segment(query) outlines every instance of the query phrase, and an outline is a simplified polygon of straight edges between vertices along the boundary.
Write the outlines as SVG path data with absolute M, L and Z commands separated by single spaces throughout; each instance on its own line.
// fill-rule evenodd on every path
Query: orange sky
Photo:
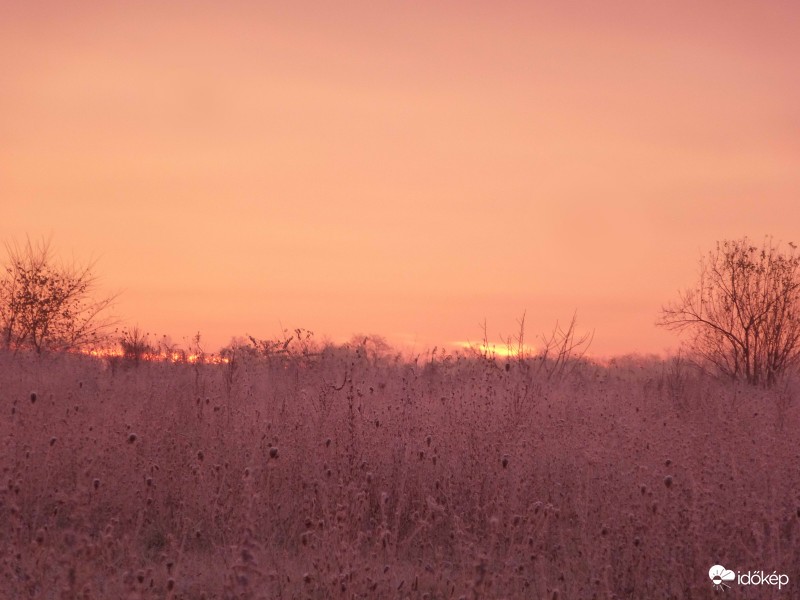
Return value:
M 654 328 L 660 306 L 695 279 L 698 258 L 719 239 L 746 235 L 800 241 L 800 2 L 560 2 L 541 3 L 477 0 L 438 2 L 12 2 L 0 0 L 0 239 L 49 236 L 58 251 L 96 257 L 105 289 L 124 291 L 116 310 L 126 321 L 180 340 L 200 329 L 212 350 L 244 333 L 268 338 L 284 328 L 305 327 L 339 342 L 358 332 L 382 334 L 394 343 L 420 348 L 480 338 L 484 318 L 492 337 L 514 333 L 517 318 L 527 309 L 528 338 L 577 312 L 580 327 L 596 330 L 592 353 L 660 352 L 676 344 L 673 334 Z

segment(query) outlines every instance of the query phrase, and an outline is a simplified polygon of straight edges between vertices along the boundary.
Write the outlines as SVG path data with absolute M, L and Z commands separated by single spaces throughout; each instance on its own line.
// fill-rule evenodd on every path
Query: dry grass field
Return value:
M 548 379 L 536 364 L 426 355 L 413 362 L 371 356 L 358 348 L 327 350 L 313 359 L 289 361 L 240 358 L 229 364 L 116 363 L 74 355 L 0 355 L 0 596 L 4 598 L 183 599 L 480 598 L 612 599 L 799 598 L 800 590 L 800 420 L 792 386 L 769 391 L 732 385 L 697 375 L 674 361 L 620 359 L 604 366 L 580 362 L 570 373 Z M 780 591 L 769 585 L 714 590 L 707 572 L 716 563 L 732 569 L 787 573 L 792 581 Z

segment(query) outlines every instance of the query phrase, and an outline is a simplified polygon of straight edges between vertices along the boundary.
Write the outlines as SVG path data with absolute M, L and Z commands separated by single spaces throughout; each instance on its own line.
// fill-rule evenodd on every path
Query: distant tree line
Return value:
M 800 365 L 800 256 L 793 242 L 784 250 L 769 237 L 758 247 L 745 238 L 720 242 L 700 262 L 698 283 L 679 293 L 678 299 L 662 308 L 659 326 L 685 333 L 687 355 L 701 368 L 733 380 L 770 387 Z M 115 296 L 99 296 L 93 263 L 66 262 L 55 257 L 48 239 L 36 242 L 27 237 L 25 244 L 6 243 L 7 260 L 0 275 L 0 347 L 13 351 L 28 350 L 37 353 L 80 349 L 109 342 L 114 320 L 108 313 Z M 275 339 L 250 338 L 233 342 L 220 353 L 231 361 L 246 354 L 282 360 L 312 362 L 321 350 L 310 331 L 296 328 Z M 575 337 L 575 317 L 565 330 L 557 325 L 551 336 L 542 336 L 542 351 L 535 358 L 559 371 L 584 355 L 592 336 Z M 125 357 L 137 362 L 148 354 L 173 352 L 163 340 L 156 347 L 138 327 L 123 330 L 116 340 Z M 391 348 L 379 335 L 353 339 L 350 345 L 375 359 L 388 354 Z M 518 338 L 508 338 L 509 350 L 516 348 L 516 360 L 527 363 L 523 315 Z M 195 341 L 196 353 L 203 354 L 197 334 Z M 484 340 L 483 353 L 487 352 L 488 340 Z

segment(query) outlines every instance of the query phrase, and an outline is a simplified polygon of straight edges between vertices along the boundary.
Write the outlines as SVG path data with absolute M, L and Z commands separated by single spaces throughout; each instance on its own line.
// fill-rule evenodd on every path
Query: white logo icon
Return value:
M 726 582 L 735 580 L 735 573 L 731 570 L 726 569 L 721 565 L 713 565 L 709 571 L 709 576 L 713 584 L 715 589 L 720 589 L 731 588 Z

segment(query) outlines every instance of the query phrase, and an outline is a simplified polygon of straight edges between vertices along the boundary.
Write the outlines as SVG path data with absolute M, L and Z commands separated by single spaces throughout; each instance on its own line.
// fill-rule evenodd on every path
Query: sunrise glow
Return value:
M 120 293 L 115 310 L 120 319 L 183 340 L 200 330 L 209 350 L 216 351 L 237 335 L 269 338 L 296 326 L 314 331 L 318 339 L 342 343 L 355 334 L 380 334 L 396 347 L 417 350 L 480 337 L 484 320 L 491 340 L 507 339 L 524 312 L 532 336 L 577 313 L 578 327 L 595 333 L 591 350 L 596 356 L 675 350 L 680 340 L 654 325 L 662 305 L 694 280 L 699 257 L 719 239 L 771 235 L 786 242 L 798 239 L 800 165 L 800 3 L 758 2 L 548 2 L 376 3 L 367 1 L 266 3 L 64 2 L 0 2 L 0 241 L 50 237 L 59 254 L 94 260 L 103 289 Z
M 486 356 L 502 358 L 519 358 L 523 359 L 537 355 L 537 348 L 527 345 L 520 349 L 517 345 L 509 345 L 505 343 L 494 343 L 490 342 L 484 343 L 479 343 L 464 341 L 452 342 L 450 346 L 476 354 Z

